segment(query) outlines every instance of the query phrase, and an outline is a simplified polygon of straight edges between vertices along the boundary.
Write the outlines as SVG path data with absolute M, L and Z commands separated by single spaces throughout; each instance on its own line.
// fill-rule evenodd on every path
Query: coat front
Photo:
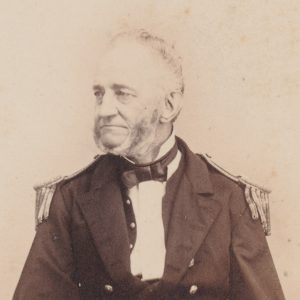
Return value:
M 234 300 L 279 300 L 284 298 L 260 221 L 252 219 L 244 195 L 243 189 L 210 166 L 200 157 L 191 152 L 183 140 L 177 139 L 182 158 L 178 171 L 172 176 L 167 184 L 165 196 L 162 200 L 163 222 L 165 230 L 166 254 L 164 273 L 160 281 L 150 284 L 132 275 L 130 269 L 130 252 L 136 238 L 136 229 L 129 226 L 134 219 L 134 212 L 126 196 L 126 192 L 119 179 L 119 158 L 112 155 L 101 156 L 93 165 L 73 178 L 65 180 L 58 184 L 51 205 L 48 219 L 38 226 L 35 238 L 13 298 L 15 300 L 49 299 L 54 300 L 70 299 L 95 300 L 145 300 L 149 299 L 174 300 L 178 299 L 213 300 L 229 299 Z

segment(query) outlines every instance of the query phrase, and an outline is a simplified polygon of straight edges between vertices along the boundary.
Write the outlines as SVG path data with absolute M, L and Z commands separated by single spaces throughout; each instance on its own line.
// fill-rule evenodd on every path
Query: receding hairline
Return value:
M 174 80 L 175 82 L 174 86 L 174 90 L 183 94 L 184 92 L 184 83 L 182 71 L 182 61 L 181 57 L 177 53 L 174 46 L 175 45 L 171 45 L 163 39 L 157 36 L 153 35 L 147 31 L 143 29 L 139 29 L 137 30 L 133 30 L 120 32 L 116 34 L 110 39 L 109 44 L 109 48 L 116 46 L 120 41 L 129 42 L 135 42 L 149 50 L 161 59 L 163 62 L 169 69 L 174 76 Z

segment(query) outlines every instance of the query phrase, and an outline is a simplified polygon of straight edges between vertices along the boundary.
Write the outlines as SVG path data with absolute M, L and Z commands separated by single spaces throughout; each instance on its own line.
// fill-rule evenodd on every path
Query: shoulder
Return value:
M 58 176 L 54 178 L 39 184 L 34 185 L 34 190 L 37 191 L 43 188 L 47 187 L 51 187 L 61 185 L 59 186 L 72 185 L 75 181 L 75 183 L 79 181 L 83 180 L 91 174 L 97 165 L 99 161 L 102 161 L 105 156 L 106 155 L 96 155 L 91 162 L 86 165 L 78 170 L 68 175 Z
M 250 181 L 244 177 L 238 175 L 234 175 L 229 171 L 224 168 L 219 164 L 214 161 L 210 155 L 204 154 L 199 154 L 200 158 L 204 160 L 215 183 L 216 187 L 226 193 L 230 194 L 232 199 L 233 199 L 235 208 L 242 207 L 248 207 L 254 220 L 260 219 L 266 236 L 271 234 L 270 221 L 269 198 L 270 190 L 262 186 Z
M 50 206 L 56 192 L 59 191 L 64 195 L 75 193 L 79 190 L 83 190 L 87 185 L 92 174 L 99 161 L 104 159 L 105 155 L 101 156 L 97 155 L 89 164 L 72 174 L 71 175 L 54 177 L 55 178 L 48 181 L 34 186 L 34 189 L 36 193 L 35 213 L 36 225 L 37 225 L 48 219 L 50 208 Z

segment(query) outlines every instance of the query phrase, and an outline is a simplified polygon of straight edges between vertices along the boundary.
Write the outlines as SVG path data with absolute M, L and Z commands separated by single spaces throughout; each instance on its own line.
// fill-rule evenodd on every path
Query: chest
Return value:
M 185 253 L 188 257 L 189 264 L 187 269 L 185 270 L 176 286 L 176 290 L 180 290 L 180 293 L 189 297 L 189 293 L 191 286 L 195 285 L 200 289 L 214 289 L 217 287 L 222 291 L 226 291 L 228 287 L 230 264 L 230 230 L 228 217 L 224 214 L 220 214 L 211 227 L 200 247 L 197 249 L 191 258 L 188 252 Z M 74 260 L 76 267 L 76 274 L 74 274 L 75 280 L 80 282 L 82 290 L 85 288 L 96 293 L 105 293 L 105 286 L 109 285 L 115 287 L 115 283 L 107 269 L 107 262 L 99 250 L 92 235 L 84 217 L 81 213 L 79 209 L 75 206 L 73 210 L 72 237 Z M 126 217 L 126 224 L 128 224 L 127 234 L 129 243 L 135 243 L 136 236 L 135 229 L 130 228 L 130 222 L 134 216 L 133 205 L 126 204 L 126 199 L 124 199 L 124 214 Z M 111 255 L 113 256 L 120 252 L 127 252 L 122 249 L 114 249 Z M 170 219 L 175 218 L 179 217 L 170 212 Z M 177 260 L 175 256 L 169 257 L 168 261 Z M 117 230 L 112 224 L 111 231 Z M 172 251 L 169 251 L 167 255 L 173 256 Z M 171 273 L 177 273 L 176 268 Z M 183 261 L 178 261 L 179 266 Z M 101 228 L 98 228 L 99 232 L 101 232 Z M 182 248 L 183 253 L 186 250 Z

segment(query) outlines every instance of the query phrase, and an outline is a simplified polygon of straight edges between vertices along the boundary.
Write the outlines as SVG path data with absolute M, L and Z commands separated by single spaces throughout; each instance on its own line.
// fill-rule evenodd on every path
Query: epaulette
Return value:
M 271 190 L 253 183 L 244 177 L 243 176 L 233 175 L 214 162 L 209 155 L 205 154 L 200 154 L 201 157 L 205 159 L 206 162 L 217 170 L 222 174 L 238 184 L 244 189 L 245 198 L 250 209 L 252 217 L 255 220 L 259 218 L 263 227 L 266 236 L 272 235 L 271 234 L 270 211 L 269 206 L 269 195 L 271 192 Z
M 95 156 L 93 161 L 83 168 L 68 176 L 60 176 L 53 179 L 47 182 L 33 186 L 36 193 L 35 218 L 36 226 L 45 221 L 46 221 L 49 215 L 50 205 L 57 186 L 60 183 L 65 180 L 71 179 L 73 178 L 82 172 L 86 170 L 98 160 L 98 159 L 102 156 L 99 155 Z

